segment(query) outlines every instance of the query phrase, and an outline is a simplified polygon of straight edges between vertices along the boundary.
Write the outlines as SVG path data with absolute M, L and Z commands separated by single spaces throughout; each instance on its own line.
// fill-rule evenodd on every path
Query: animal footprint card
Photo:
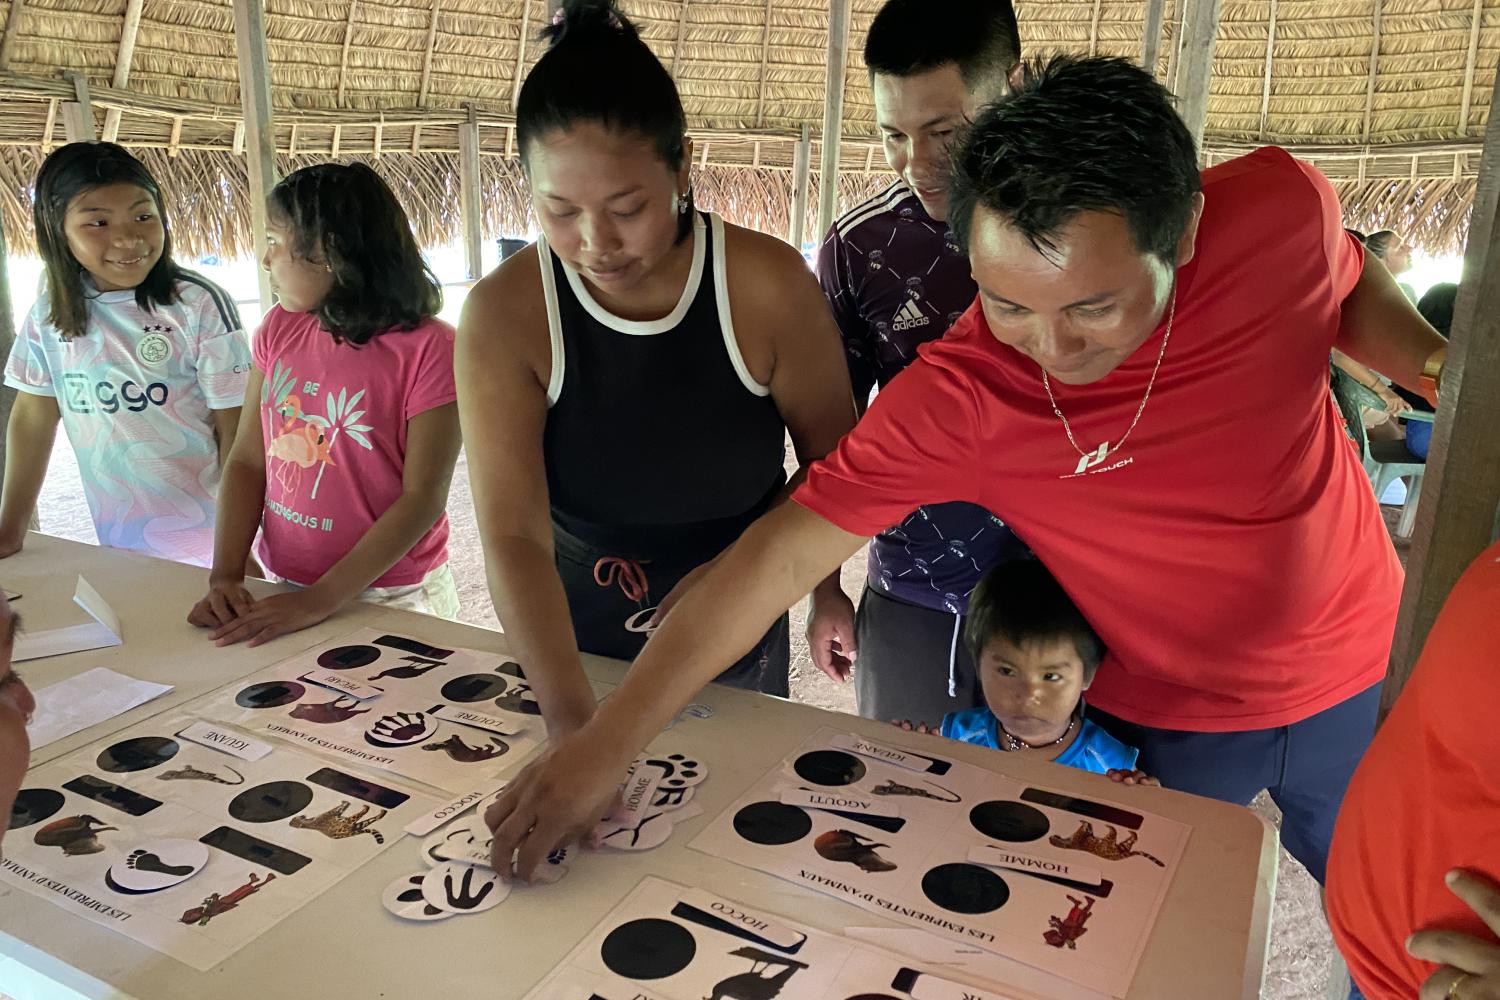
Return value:
M 1115 801 L 1090 800 L 1031 786 L 1002 775 L 886 742 L 875 742 L 823 728 L 693 839 L 691 847 L 830 894 L 866 909 L 999 954 L 1106 995 L 1125 996 L 1190 831 L 1188 827 L 1128 806 L 1131 788 L 1112 789 Z
M 463 792 L 512 770 L 545 736 L 545 728 L 521 667 L 501 654 L 433 646 L 414 638 L 365 629 L 296 655 L 245 680 L 210 701 L 203 711 L 216 719 L 265 733 L 352 766 L 374 768 L 451 792 Z
M 704 891 L 649 877 L 643 880 L 524 1000 L 800 1000 L 1011 1000 L 1007 994 L 980 984 L 957 982 L 907 961 Z
M 239 731 L 180 716 L 146 722 L 29 772 L 12 814 L 0 879 L 201 970 L 213 967 L 401 837 L 403 824 L 437 804 L 434 799 L 346 771 L 290 748 L 275 748 Z

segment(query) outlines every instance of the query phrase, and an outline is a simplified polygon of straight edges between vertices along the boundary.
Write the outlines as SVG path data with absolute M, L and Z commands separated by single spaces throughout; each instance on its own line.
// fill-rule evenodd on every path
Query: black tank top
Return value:
M 692 266 L 680 301 L 666 318 L 629 322 L 612 315 L 594 300 L 578 273 L 557 258 L 542 238 L 538 242 L 553 347 L 544 453 L 553 517 L 557 526 L 586 543 L 640 559 L 661 552 L 704 550 L 706 559 L 732 542 L 749 522 L 760 515 L 783 484 L 785 425 L 767 388 L 755 382 L 744 365 L 732 327 L 725 277 L 723 222 L 708 212 L 694 219 Z

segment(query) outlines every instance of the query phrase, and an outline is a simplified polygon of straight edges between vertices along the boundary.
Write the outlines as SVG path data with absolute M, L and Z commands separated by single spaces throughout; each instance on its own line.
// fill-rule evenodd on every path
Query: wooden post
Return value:
M 821 136 L 820 197 L 817 234 L 820 239 L 832 225 L 836 216 L 843 101 L 846 71 L 849 22 L 849 0 L 831 0 L 830 8 L 826 78 L 825 111 Z
M 459 127 L 461 203 L 461 219 L 465 266 L 468 281 L 477 281 L 482 275 L 482 230 L 480 176 L 480 139 L 476 111 L 471 103 L 467 108 L 467 121 Z
M 1179 99 L 1179 110 L 1196 144 L 1201 149 L 1207 113 L 1215 36 L 1217 31 L 1221 0 L 1188 0 L 1189 4 L 1186 19 L 1176 92 Z
M 70 72 L 63 75 L 73 84 L 76 100 L 61 104 L 61 112 L 65 135 L 68 142 L 91 142 L 96 140 L 97 136 L 87 77 L 80 72 Z
M 1142 66 L 1155 77 L 1160 57 L 1160 50 L 1165 0 L 1147 0 L 1143 28 L 1142 51 Z
M 1442 604 L 1464 569 L 1492 541 L 1500 497 L 1500 439 L 1494 432 L 1500 425 L 1500 312 L 1488 307 L 1500 289 L 1500 129 L 1486 129 L 1461 284 L 1457 297 L 1442 390 L 1411 548 L 1390 666 L 1382 698 L 1382 713 L 1389 710 L 1411 673 Z M 1489 114 L 1500 115 L 1500 88 L 1494 89 Z
M 123 89 L 127 86 L 133 53 L 140 24 L 144 0 L 127 0 L 112 82 L 114 89 Z M 107 142 L 116 142 L 122 114 L 121 108 L 107 108 L 102 138 Z
M 807 206 L 810 185 L 811 151 L 810 126 L 804 122 L 801 127 L 800 137 L 794 146 L 789 242 L 800 251 L 805 238 Z
M 264 0 L 233 0 L 242 112 L 244 124 L 254 253 L 259 258 L 264 253 L 266 234 L 266 200 L 277 179 L 276 159 L 265 24 Z M 258 268 L 260 304 L 267 311 L 274 302 L 267 273 Z
M 1460 112 L 1460 119 L 1457 126 L 1457 134 L 1461 136 L 1467 135 L 1473 91 L 1473 85 L 1479 40 L 1483 17 L 1483 0 L 1475 0 L 1471 14 L 1470 33 L 1467 52 L 1465 73 Z
M 8 11 L 3 31 L 0 35 L 0 72 L 8 69 L 10 54 L 13 43 L 19 32 L 19 24 L 25 5 L 25 0 L 11 0 Z

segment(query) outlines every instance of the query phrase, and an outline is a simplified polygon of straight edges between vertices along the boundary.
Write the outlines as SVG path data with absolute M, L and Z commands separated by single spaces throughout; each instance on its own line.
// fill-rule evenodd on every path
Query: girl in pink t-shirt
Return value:
M 447 561 L 446 499 L 460 443 L 453 374 L 454 329 L 434 317 L 441 304 L 441 290 L 420 255 L 408 221 L 388 186 L 365 165 L 322 164 L 296 171 L 275 186 L 268 200 L 268 249 L 262 261 L 279 300 L 258 329 L 241 426 L 224 474 L 209 592 L 188 614 L 219 646 L 247 639 L 254 645 L 320 622 L 354 599 L 371 600 L 453 617 L 458 611 L 456 588 Z M 297 585 L 297 590 L 256 600 L 244 588 L 241 568 L 259 529 L 256 553 L 271 575 Z

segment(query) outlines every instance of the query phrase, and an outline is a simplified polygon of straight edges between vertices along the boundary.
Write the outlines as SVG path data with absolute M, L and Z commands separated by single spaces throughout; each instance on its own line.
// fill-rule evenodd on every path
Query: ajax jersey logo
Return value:
M 173 352 L 172 343 L 168 336 L 169 328 L 161 325 L 144 327 L 144 334 L 137 344 L 135 353 L 139 361 L 145 365 L 155 367 L 167 362 L 171 357 Z

